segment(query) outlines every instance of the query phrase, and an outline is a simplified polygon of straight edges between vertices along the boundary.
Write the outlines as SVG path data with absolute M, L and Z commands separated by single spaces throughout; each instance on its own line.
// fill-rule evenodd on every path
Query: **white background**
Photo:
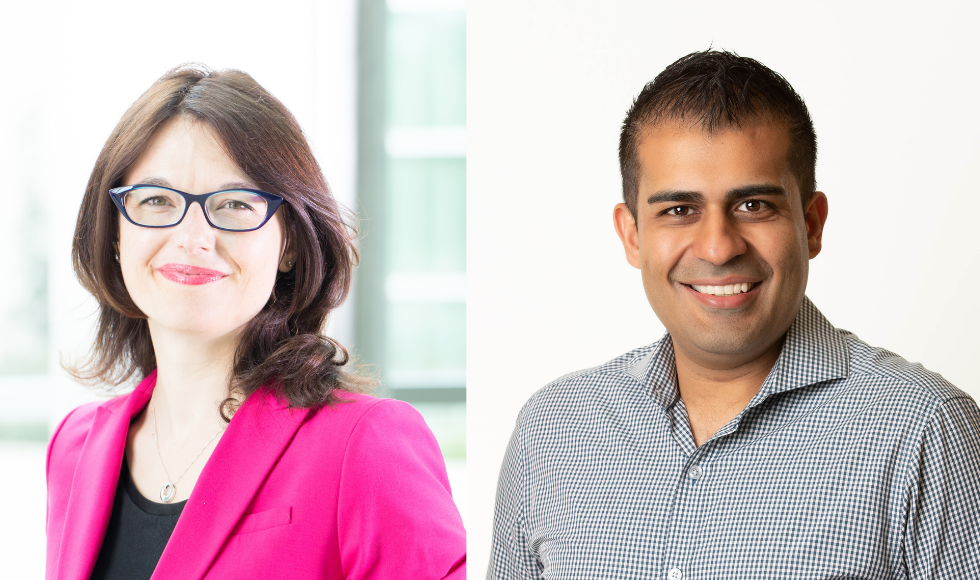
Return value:
M 807 102 L 819 137 L 817 187 L 828 194 L 830 210 L 821 254 L 812 262 L 808 295 L 833 323 L 939 373 L 979 399 L 980 383 L 974 366 L 980 343 L 975 327 L 980 320 L 980 229 L 978 75 L 975 44 L 978 11 L 964 2 L 897 3 L 869 2 L 648 2 L 572 0 L 476 0 L 468 4 L 468 466 L 470 575 L 482 579 L 488 562 L 494 494 L 500 463 L 519 408 L 534 391 L 562 374 L 601 363 L 628 350 L 657 340 L 664 332 L 643 295 L 639 273 L 627 264 L 612 225 L 612 208 L 621 196 L 617 157 L 618 133 L 625 112 L 643 85 L 678 57 L 713 46 L 754 58 L 784 75 Z

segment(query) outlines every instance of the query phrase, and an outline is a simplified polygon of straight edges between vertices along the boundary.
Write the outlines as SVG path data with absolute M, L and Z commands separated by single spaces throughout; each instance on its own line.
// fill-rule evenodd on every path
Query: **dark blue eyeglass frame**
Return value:
M 166 228 L 173 227 L 181 223 L 192 203 L 197 202 L 206 220 L 211 227 L 222 231 L 243 232 L 254 231 L 265 225 L 281 205 L 287 202 L 280 196 L 259 190 L 243 188 L 234 188 L 196 195 L 167 187 L 145 184 L 139 184 L 110 189 L 109 193 L 113 202 L 123 216 L 131 223 L 139 227 L 152 228 Z M 207 210 L 206 201 L 210 196 L 231 191 L 245 191 L 262 197 L 268 201 L 266 216 L 259 225 L 249 229 L 231 229 L 218 226 L 211 221 Z M 147 225 L 136 222 L 128 215 L 122 198 L 128 192 L 139 189 L 151 189 L 149 188 L 167 190 L 178 194 L 184 198 L 185 205 L 183 213 L 175 223 L 167 225 Z

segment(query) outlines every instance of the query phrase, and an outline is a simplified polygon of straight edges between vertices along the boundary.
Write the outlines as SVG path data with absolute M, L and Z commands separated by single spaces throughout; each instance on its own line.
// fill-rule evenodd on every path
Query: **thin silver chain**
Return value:
M 166 467 L 165 466 L 160 448 L 155 409 L 155 403 L 153 407 L 154 432 L 158 454 L 162 466 L 170 484 L 175 488 L 178 481 L 204 452 L 213 440 L 225 430 L 224 427 L 215 434 L 206 444 L 180 475 L 176 480 L 170 481 L 170 477 Z

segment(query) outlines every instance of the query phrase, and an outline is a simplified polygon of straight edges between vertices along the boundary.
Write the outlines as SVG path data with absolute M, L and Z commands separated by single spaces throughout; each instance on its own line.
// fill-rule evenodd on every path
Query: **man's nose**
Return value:
M 194 201 L 187 209 L 183 220 L 175 227 L 174 238 L 178 246 L 191 253 L 213 250 L 215 242 L 215 231 L 205 218 L 204 210 L 200 203 Z
M 737 224 L 733 223 L 730 217 L 724 214 L 717 213 L 703 218 L 696 233 L 694 245 L 694 256 L 718 266 L 722 266 L 733 258 L 746 252 L 747 246 L 738 229 Z

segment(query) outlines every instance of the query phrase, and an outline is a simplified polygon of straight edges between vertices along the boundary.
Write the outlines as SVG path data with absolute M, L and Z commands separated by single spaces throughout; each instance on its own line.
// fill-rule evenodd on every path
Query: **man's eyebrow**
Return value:
M 701 203 L 705 201 L 704 195 L 698 192 L 692 191 L 668 190 L 655 193 L 649 196 L 647 200 L 647 204 L 668 203 Z
M 757 185 L 750 185 L 733 189 L 727 192 L 726 197 L 727 202 L 731 202 L 751 197 L 760 196 L 786 196 L 786 191 L 780 186 L 768 184 L 759 184 Z

